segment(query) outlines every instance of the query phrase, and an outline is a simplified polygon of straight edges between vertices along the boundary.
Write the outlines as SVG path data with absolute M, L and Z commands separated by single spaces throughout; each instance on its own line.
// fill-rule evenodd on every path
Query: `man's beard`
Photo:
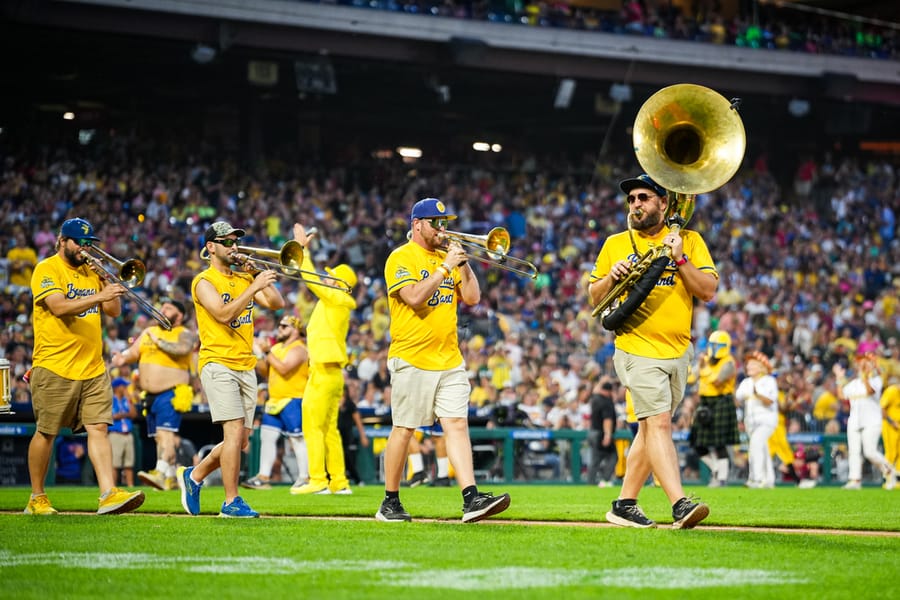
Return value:
M 639 231 L 644 231 L 656 228 L 658 226 L 662 223 L 662 215 L 660 212 L 648 213 L 645 212 L 641 218 L 636 218 L 632 214 L 632 228 Z
M 64 252 L 66 259 L 70 264 L 74 266 L 79 267 L 83 265 L 87 262 L 87 259 L 81 254 L 81 250 L 75 251 L 74 252 L 67 249 L 65 249 Z

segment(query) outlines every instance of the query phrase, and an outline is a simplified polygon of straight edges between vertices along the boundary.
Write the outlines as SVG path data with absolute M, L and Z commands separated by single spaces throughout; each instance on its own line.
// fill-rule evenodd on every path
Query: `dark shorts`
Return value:
M 147 435 L 151 437 L 155 436 L 157 430 L 178 432 L 182 421 L 182 414 L 174 409 L 172 402 L 174 395 L 174 388 L 155 394 L 145 394 L 144 402 L 149 406 L 146 416 Z

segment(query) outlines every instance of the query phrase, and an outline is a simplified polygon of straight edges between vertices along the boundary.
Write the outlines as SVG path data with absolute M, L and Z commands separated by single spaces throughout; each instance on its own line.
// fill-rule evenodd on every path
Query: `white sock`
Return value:
M 271 476 L 272 469 L 277 456 L 277 444 L 278 440 L 281 435 L 280 431 L 266 427 L 260 429 L 261 438 L 259 474 L 267 478 Z
M 450 462 L 448 457 L 439 457 L 436 459 L 437 467 L 437 478 L 449 478 L 449 470 Z
M 424 464 L 423 457 L 421 453 L 414 454 L 410 454 L 409 459 L 411 464 L 412 472 L 417 473 L 424 470 Z
M 174 464 L 167 464 L 166 469 L 164 473 L 167 478 L 171 477 L 175 477 L 177 472 L 177 466 Z
M 729 469 L 729 458 L 719 458 L 716 462 L 716 470 L 717 478 L 721 481 L 725 481 L 728 479 Z
M 298 471 L 297 481 L 304 481 L 309 478 L 308 465 L 308 459 L 305 441 L 302 436 L 290 436 L 289 439 L 297 461 Z
M 168 463 L 159 458 L 156 464 L 155 470 L 161 474 L 166 475 L 169 465 Z

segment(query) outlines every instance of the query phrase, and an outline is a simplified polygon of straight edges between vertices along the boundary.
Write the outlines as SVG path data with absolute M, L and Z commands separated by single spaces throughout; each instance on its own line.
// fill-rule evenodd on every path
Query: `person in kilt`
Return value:
M 726 485 L 730 468 L 727 446 L 740 443 L 736 408 L 734 399 L 737 371 L 734 358 L 731 353 L 731 337 L 726 331 L 718 330 L 711 333 L 708 339 L 707 352 L 699 358 L 698 373 L 700 403 L 695 411 L 690 436 L 691 444 L 700 459 L 710 470 L 710 487 L 718 487 Z

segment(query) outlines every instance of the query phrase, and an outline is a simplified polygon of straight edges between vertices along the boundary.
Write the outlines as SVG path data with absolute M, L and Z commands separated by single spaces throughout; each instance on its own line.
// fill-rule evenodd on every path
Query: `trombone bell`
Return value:
M 481 252 L 484 256 L 478 257 L 490 265 L 536 280 L 538 273 L 537 267 L 528 261 L 507 254 L 511 245 L 511 239 L 507 229 L 500 227 L 495 227 L 484 235 L 477 235 L 445 230 L 444 235 L 448 240 L 457 242 L 461 245 Z

